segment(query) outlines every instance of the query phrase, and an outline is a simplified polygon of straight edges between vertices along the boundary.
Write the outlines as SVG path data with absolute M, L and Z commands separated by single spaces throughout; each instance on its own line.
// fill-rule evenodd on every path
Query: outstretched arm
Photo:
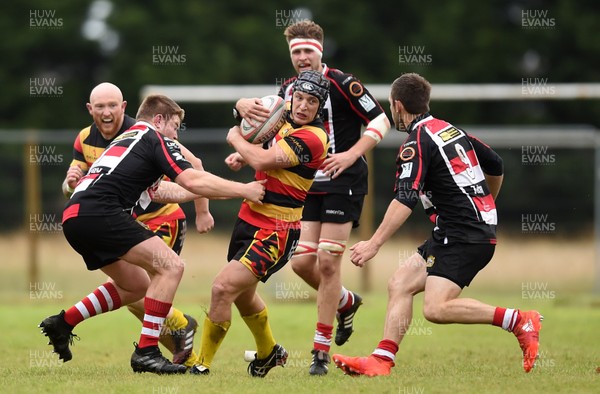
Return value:
M 352 263 L 360 267 L 364 266 L 364 264 L 376 255 L 383 244 L 400 228 L 413 211 L 408 207 L 395 199 L 389 205 L 385 215 L 377 230 L 369 240 L 358 242 L 350 248 L 351 252 L 350 258 Z
M 195 195 L 213 199 L 214 198 L 244 198 L 257 203 L 261 203 L 262 198 L 264 197 L 265 189 L 263 185 L 264 181 L 256 181 L 245 184 L 233 181 L 227 180 L 205 171 L 200 171 L 189 168 L 179 174 L 175 179 L 176 183 Z

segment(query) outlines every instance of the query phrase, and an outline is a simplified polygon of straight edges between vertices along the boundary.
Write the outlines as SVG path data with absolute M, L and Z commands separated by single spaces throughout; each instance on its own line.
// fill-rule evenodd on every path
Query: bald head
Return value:
M 123 100 L 123 96 L 121 90 L 115 85 L 109 82 L 105 82 L 98 85 L 91 91 L 89 102 L 86 106 L 97 127 L 105 139 L 109 140 L 115 137 L 121 128 L 124 120 L 125 110 L 127 102 Z
M 95 87 L 90 94 L 90 103 L 93 104 L 95 100 L 102 99 L 106 99 L 106 98 L 117 101 L 122 102 L 123 100 L 123 96 L 121 90 L 115 85 L 111 83 L 107 82 L 103 82 Z

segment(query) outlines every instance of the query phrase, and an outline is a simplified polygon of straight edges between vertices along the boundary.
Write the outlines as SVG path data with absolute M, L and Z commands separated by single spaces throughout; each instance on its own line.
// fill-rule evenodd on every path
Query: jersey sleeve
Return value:
M 157 163 L 162 172 L 169 178 L 173 180 L 182 172 L 185 170 L 193 167 L 190 162 L 187 161 L 181 152 L 179 146 L 175 141 L 163 136 L 159 133 L 155 131 L 154 154 Z
M 85 159 L 82 141 L 84 134 L 85 129 L 78 134 L 74 142 L 73 147 L 73 159 L 70 164 L 70 167 L 77 166 L 85 173 L 90 169 Z
M 394 198 L 411 209 L 415 207 L 420 200 L 419 193 L 423 189 L 425 177 L 427 173 L 430 156 L 429 145 L 428 140 L 424 132 L 420 128 L 413 131 L 402 145 L 397 158 L 397 166 L 396 179 L 394 193 Z
M 380 104 L 362 83 L 357 78 L 350 74 L 333 74 L 332 82 L 340 91 L 349 103 L 352 109 L 360 119 L 363 125 L 367 125 L 372 120 L 384 112 L 384 111 Z
M 503 175 L 503 161 L 501 157 L 489 146 L 477 138 L 467 134 L 468 137 L 475 151 L 480 164 L 484 173 L 490 175 L 495 176 L 499 176 Z
M 307 129 L 300 129 L 276 142 L 286 155 L 292 166 L 300 164 L 309 165 L 316 160 L 320 162 L 324 159 L 327 148 L 327 143 L 326 136 L 323 132 L 323 138 L 321 138 L 311 130 Z

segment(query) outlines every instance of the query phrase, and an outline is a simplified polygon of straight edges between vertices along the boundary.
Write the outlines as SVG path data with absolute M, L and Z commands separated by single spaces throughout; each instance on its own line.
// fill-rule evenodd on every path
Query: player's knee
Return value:
M 392 277 L 388 281 L 388 292 L 390 296 L 398 294 L 405 294 L 416 295 L 424 290 L 427 274 L 424 266 L 414 265 L 410 264 L 406 266 L 406 262 L 397 269 Z
M 292 269 L 293 269 L 295 273 L 302 277 L 306 274 L 312 271 L 317 259 L 317 243 L 313 242 L 303 242 L 305 241 L 299 243 L 297 247 L 291 260 Z
M 177 255 L 174 252 L 170 251 L 169 255 L 164 257 L 155 259 L 152 263 L 153 267 L 158 273 L 165 274 L 176 277 L 182 277 L 184 271 L 185 265 L 184 261 Z
M 332 278 L 340 275 L 341 269 L 341 258 L 332 256 L 326 253 L 321 253 L 319 256 L 319 263 L 318 268 L 321 278 Z
M 341 267 L 341 259 L 346 247 L 346 240 L 332 240 L 321 238 L 318 245 L 319 261 L 319 271 L 322 277 L 332 277 L 339 274 Z
M 432 302 L 425 299 L 423 309 L 423 314 L 425 319 L 433 323 L 442 324 L 446 323 L 446 319 L 444 318 L 443 307 L 443 303 Z
M 232 298 L 233 291 L 233 287 L 225 282 L 217 279 L 212 283 L 211 294 L 212 300 L 227 300 Z

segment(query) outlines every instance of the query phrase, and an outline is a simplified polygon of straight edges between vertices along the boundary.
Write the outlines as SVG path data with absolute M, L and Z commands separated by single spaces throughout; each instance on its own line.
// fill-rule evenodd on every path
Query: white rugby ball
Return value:
M 277 95 L 269 95 L 261 98 L 262 104 L 265 107 L 269 110 L 269 116 L 265 121 L 255 127 L 245 120 L 243 119 L 240 125 L 241 134 L 247 141 L 256 144 L 261 144 L 272 139 L 283 125 L 285 121 L 284 115 L 285 111 L 285 101 Z

